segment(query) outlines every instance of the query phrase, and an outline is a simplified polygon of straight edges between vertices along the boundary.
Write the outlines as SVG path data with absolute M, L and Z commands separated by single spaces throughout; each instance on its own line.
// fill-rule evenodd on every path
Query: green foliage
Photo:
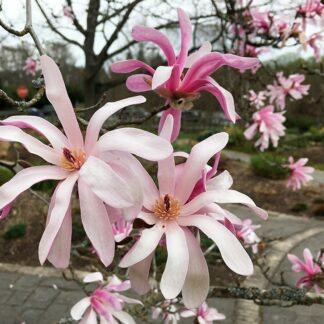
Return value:
M 74 222 L 73 221 L 72 228 L 72 241 L 73 243 L 81 241 L 86 238 L 86 234 L 82 225 L 78 223 Z
M 285 126 L 288 128 L 292 128 L 297 130 L 302 133 L 309 131 L 313 125 L 317 123 L 316 122 L 314 118 L 310 116 L 302 114 L 295 114 L 287 113 L 286 115 L 287 121 L 286 119 Z
M 2 185 L 6 182 L 10 180 L 14 175 L 14 173 L 9 169 L 5 167 L 1 166 L 0 167 L 0 185 Z
M 17 238 L 22 237 L 25 235 L 26 231 L 26 224 L 22 224 L 21 223 L 13 225 L 4 233 L 4 238 L 7 240 L 13 239 Z
M 286 164 L 286 159 L 269 153 L 262 153 L 264 154 L 254 155 L 251 157 L 250 166 L 251 170 L 257 175 L 267 178 L 272 179 L 285 179 L 289 175 L 289 171 L 281 165 Z
M 231 146 L 240 146 L 245 140 L 244 133 L 243 135 L 243 130 L 237 126 L 233 125 L 230 125 L 225 128 L 225 133 L 226 131 L 229 135 L 229 140 L 228 145 Z
M 292 212 L 302 212 L 307 210 L 308 206 L 306 203 L 303 203 L 302 202 L 298 203 L 294 204 L 294 205 L 291 209 Z
M 52 180 L 48 180 L 36 184 L 32 186 L 32 189 L 44 192 L 50 192 L 55 189 L 54 188 L 57 183 L 57 181 Z

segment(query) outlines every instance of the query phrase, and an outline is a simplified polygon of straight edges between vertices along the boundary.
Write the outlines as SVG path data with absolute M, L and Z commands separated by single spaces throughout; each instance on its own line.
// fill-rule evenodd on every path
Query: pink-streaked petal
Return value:
M 229 189 L 232 185 L 233 183 L 233 179 L 229 172 L 226 170 L 222 172 L 222 173 L 207 181 L 206 186 L 207 190 L 215 190 L 220 189 L 225 190 Z
M 98 324 L 97 320 L 97 316 L 95 311 L 91 308 L 89 308 L 85 313 L 85 314 L 82 319 L 79 323 L 80 324 Z
M 70 313 L 72 318 L 75 320 L 80 320 L 90 305 L 90 299 L 89 297 L 85 297 L 82 299 L 77 303 L 73 306 Z
M 219 206 L 220 205 L 215 204 L 211 204 L 199 210 L 199 214 L 207 214 L 213 218 L 214 219 L 222 221 L 226 218 L 228 219 L 234 224 L 240 225 L 243 222 L 237 216 L 227 210 L 224 209 Z
M 21 128 L 30 128 L 38 132 L 47 138 L 55 150 L 61 152 L 64 147 L 69 147 L 69 143 L 65 135 L 55 126 L 49 122 L 45 119 L 37 116 L 21 116 L 12 116 L 2 121 L 1 124 L 6 125 L 10 125 L 15 126 Z
M 83 280 L 84 283 L 101 282 L 103 281 L 103 277 L 102 273 L 98 272 L 93 272 L 95 273 L 91 273 L 85 276 Z
M 117 318 L 122 324 L 136 324 L 136 323 L 132 317 L 127 313 L 123 311 L 116 311 L 112 310 L 112 312 L 113 316 Z
M 166 56 L 168 64 L 171 65 L 175 64 L 176 59 L 174 51 L 172 46 L 168 38 L 161 32 L 153 28 L 151 28 L 143 26 L 135 26 L 132 31 L 132 37 L 137 41 L 153 42 L 155 44 L 160 47 Z
M 49 57 L 45 55 L 41 55 L 41 61 L 42 71 L 44 76 L 46 89 L 46 96 L 53 106 L 68 138 L 72 146 L 78 148 L 83 148 L 83 139 L 81 131 L 77 121 L 75 113 L 72 105 L 68 95 L 66 89 L 63 78 L 59 69 L 55 62 Z
M 37 166 L 33 167 L 27 168 L 18 173 L 10 180 L 4 184 L 0 188 L 0 210 L 7 206 L 10 203 L 20 194 L 24 191 L 28 189 L 33 185 L 39 182 L 46 180 L 61 180 L 66 178 L 69 174 L 69 173 L 56 166 Z
M 155 71 L 152 67 L 145 63 L 139 60 L 135 59 L 127 59 L 129 60 L 125 60 L 117 62 L 111 64 L 111 70 L 116 73 L 129 73 L 141 68 L 146 70 L 151 74 L 153 75 Z
M 187 201 L 196 183 L 200 177 L 207 163 L 211 157 L 223 149 L 226 145 L 228 141 L 228 134 L 223 132 L 213 135 L 208 138 L 197 144 L 193 147 L 189 156 L 186 162 L 181 176 L 179 180 L 176 185 L 175 195 L 180 201 L 183 205 Z
M 181 78 L 181 72 L 179 64 L 175 64 L 173 67 L 171 75 L 167 83 L 166 84 L 167 89 L 171 92 L 172 92 L 176 91 L 179 85 Z
M 39 156 L 46 161 L 52 164 L 56 164 L 59 163 L 59 159 L 60 157 L 54 149 L 49 146 L 44 144 L 40 141 L 34 137 L 26 133 L 19 128 L 15 126 L 11 126 L 0 126 L 0 141 L 19 142 L 31 153 Z
M 169 80 L 171 76 L 173 68 L 173 66 L 159 66 L 156 70 L 153 76 L 152 83 L 152 90 L 154 90 Z
M 106 209 L 102 201 L 98 198 L 80 177 L 78 185 L 81 214 L 82 223 L 86 233 L 97 253 L 100 259 L 105 266 L 107 266 L 113 261 L 115 247 L 115 243 L 111 225 Z
M 126 81 L 126 86 L 130 91 L 135 92 L 144 92 L 153 90 L 151 85 L 152 83 L 152 78 L 150 75 L 144 74 L 136 74 L 128 77 Z
M 124 208 L 131 207 L 135 202 L 134 198 L 129 191 L 130 188 L 127 182 L 118 175 L 108 164 L 101 160 L 93 156 L 90 156 L 80 170 L 80 177 L 95 194 L 103 201 L 107 204 L 115 208 Z
M 182 294 L 185 306 L 188 308 L 195 308 L 201 305 L 206 299 L 208 294 L 209 288 L 209 273 L 208 266 L 202 251 L 199 244 L 197 240 L 194 236 L 189 229 L 184 229 L 187 244 L 189 252 L 189 264 L 188 271 L 182 291 Z
M 254 136 L 256 133 L 258 126 L 259 128 L 258 124 L 255 123 L 253 124 L 244 131 L 244 135 L 246 139 L 251 140 Z
M 158 179 L 160 195 L 169 194 L 172 196 L 174 195 L 174 190 L 175 184 L 174 180 L 175 174 L 175 162 L 172 154 L 166 159 L 158 162 Z M 163 127 L 161 131 L 159 136 L 169 141 L 170 141 L 172 135 L 173 125 L 173 119 L 172 115 L 168 115 Z
M 188 52 L 189 47 L 191 43 L 192 37 L 192 28 L 190 20 L 186 13 L 180 8 L 177 9 L 178 15 L 181 34 L 181 49 L 177 59 L 177 63 L 179 64 L 180 68 L 180 70 L 182 70 L 185 64 Z
M 157 223 L 156 225 L 149 229 L 143 230 L 139 239 L 126 255 L 122 259 L 119 266 L 124 268 L 129 267 L 143 260 L 154 251 L 164 233 L 164 229 L 161 223 Z
M 103 106 L 103 107 L 96 111 L 90 120 L 87 128 L 85 142 L 85 150 L 90 154 L 92 149 L 97 141 L 100 133 L 101 128 L 106 120 L 112 115 L 121 109 L 126 107 L 143 103 L 147 100 L 142 96 L 135 96 L 128 98 L 124 99 L 114 102 L 109 102 Z
M 178 220 L 179 225 L 184 226 L 194 226 L 198 228 L 214 241 L 220 251 L 222 257 L 226 265 L 233 271 L 241 275 L 248 276 L 253 273 L 253 264 L 249 256 L 236 237 L 224 226 L 215 220 L 210 217 L 202 215 L 195 215 L 191 216 L 181 217 Z
M 313 267 L 313 257 L 311 251 L 307 248 L 305 248 L 303 252 L 303 254 L 305 262 L 309 269 L 312 269 Z
M 9 203 L 0 210 L 0 220 L 2 220 L 6 218 L 10 213 L 12 207 L 12 203 Z
M 149 273 L 152 260 L 154 253 L 151 253 L 151 254 L 141 261 L 133 265 L 129 268 L 129 278 L 131 282 L 131 288 L 137 293 L 141 295 L 145 294 L 150 290 L 149 279 Z
M 171 299 L 176 297 L 180 292 L 184 284 L 185 279 L 187 274 L 189 262 L 189 253 L 188 249 L 185 235 L 183 230 L 178 225 L 176 222 L 168 222 L 166 225 L 166 242 L 168 254 L 167 260 L 164 271 L 161 278 L 160 284 L 160 288 L 163 295 L 166 299 Z
M 40 241 L 38 251 L 40 263 L 43 264 L 47 258 L 53 245 L 56 238 L 59 233 L 60 229 L 64 226 L 63 222 L 65 218 L 70 216 L 69 210 L 72 192 L 75 184 L 78 179 L 78 173 L 73 173 L 67 178 L 63 181 L 58 184 L 52 199 L 50 208 L 49 209 L 48 221 L 44 232 Z M 52 257 L 52 261 L 59 262 L 59 261 Z M 61 260 L 66 262 L 66 256 L 64 254 L 65 260 Z M 70 228 L 66 228 L 67 232 L 71 229 Z M 65 228 L 63 228 L 63 235 L 65 231 Z M 64 238 L 66 239 L 71 238 L 71 234 L 70 237 Z M 59 243 L 62 243 L 61 239 Z
M 171 146 L 170 142 L 158 136 L 146 131 L 140 129 L 132 128 L 121 128 L 105 133 L 99 140 L 97 144 L 98 151 L 106 151 L 113 150 L 127 152 L 138 156 L 151 161 L 158 161 L 167 158 L 173 151 L 172 144 Z
M 162 114 L 159 125 L 159 132 L 162 130 L 164 123 L 166 119 L 169 114 L 173 116 L 173 129 L 171 138 L 171 142 L 174 142 L 178 136 L 180 131 L 181 125 L 181 121 L 182 111 L 178 109 L 172 108 L 170 108 L 162 112 Z
M 196 61 L 212 51 L 212 46 L 210 42 L 206 41 L 201 46 L 197 51 L 189 55 L 186 60 L 185 65 L 186 68 L 190 68 Z
M 292 254 L 287 254 L 287 257 L 292 264 L 292 270 L 296 272 L 300 272 L 304 269 L 304 265 L 302 261 L 296 256 Z

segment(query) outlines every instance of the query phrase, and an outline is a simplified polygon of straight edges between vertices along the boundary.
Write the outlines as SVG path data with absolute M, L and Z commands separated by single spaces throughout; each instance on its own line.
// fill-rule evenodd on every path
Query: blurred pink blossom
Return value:
M 324 43 L 324 37 L 323 32 L 318 32 L 313 34 L 303 41 L 301 43 L 303 50 L 305 50 L 306 51 L 309 45 L 312 49 L 313 49 L 316 62 L 320 62 L 321 60 L 321 56 L 323 55 L 324 51 L 324 46 L 323 41 Z
M 25 62 L 23 69 L 27 75 L 35 76 L 38 69 L 38 65 L 36 61 L 30 57 L 28 57 Z
M 260 146 L 260 150 L 263 151 L 268 148 L 271 140 L 273 146 L 276 147 L 278 146 L 278 141 L 280 137 L 285 135 L 285 128 L 283 124 L 286 119 L 283 115 L 285 112 L 274 112 L 274 108 L 271 104 L 261 109 L 253 114 L 252 118 L 254 122 L 245 130 L 244 134 L 247 139 L 251 140 L 258 131 L 261 136 L 255 144 L 255 146 Z
M 250 25 L 252 26 L 256 33 L 260 33 L 261 32 L 265 33 L 269 32 L 271 26 L 272 20 L 272 16 L 270 12 L 261 12 L 257 9 L 254 8 L 249 11 L 249 15 L 251 20 Z
M 287 256 L 289 260 L 292 264 L 292 270 L 298 273 L 300 272 L 305 273 L 296 281 L 295 285 L 298 287 L 304 287 L 310 289 L 314 286 L 316 293 L 321 293 L 324 291 L 316 282 L 316 275 L 322 273 L 320 266 L 315 263 L 311 251 L 306 247 L 303 252 L 304 262 L 296 256 L 292 254 L 288 254 Z
M 249 95 L 243 96 L 249 101 L 250 105 L 251 105 L 258 109 L 264 106 L 264 103 L 266 99 L 266 91 L 260 91 L 257 93 L 253 90 L 249 90 Z
M 298 15 L 302 17 L 303 21 L 303 28 L 305 31 L 306 27 L 307 18 L 313 19 L 313 21 L 316 16 L 321 17 L 323 17 L 324 13 L 324 4 L 321 3 L 321 0 L 306 0 L 304 4 L 300 6 L 297 12 Z
M 208 306 L 208 305 L 205 301 L 203 304 L 196 309 L 189 309 L 181 312 L 181 316 L 185 318 L 191 317 L 195 317 L 195 319 L 194 323 L 205 324 L 212 324 L 214 320 L 215 321 L 223 320 L 226 318 L 224 314 L 218 312 L 216 308 L 212 308 Z
M 72 12 L 72 8 L 70 6 L 64 5 L 63 8 L 63 15 L 66 17 L 73 19 L 74 17 Z
M 162 319 L 163 323 L 164 324 L 177 324 L 180 320 L 180 315 L 178 309 L 176 305 L 177 301 L 177 299 L 174 299 L 170 300 L 165 300 L 156 307 L 153 308 L 152 315 L 152 319 L 156 320 L 160 318 Z
M 294 191 L 300 189 L 302 185 L 304 185 L 308 182 L 312 180 L 313 178 L 310 174 L 314 172 L 314 168 L 305 166 L 309 159 L 305 158 L 301 158 L 295 162 L 292 156 L 290 156 L 288 160 L 289 164 L 284 166 L 290 169 L 290 174 L 289 178 L 287 182 L 287 187 L 291 187 Z
M 116 242 L 120 242 L 129 236 L 131 232 L 133 227 L 131 222 L 127 222 L 126 220 L 121 219 L 112 224 L 112 231 Z

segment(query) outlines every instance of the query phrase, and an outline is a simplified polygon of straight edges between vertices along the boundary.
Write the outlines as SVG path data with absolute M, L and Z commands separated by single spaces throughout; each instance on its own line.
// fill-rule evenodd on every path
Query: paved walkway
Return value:
M 67 281 L 60 277 L 60 271 L 53 269 L 24 267 L 0 264 L 0 324 L 58 324 L 61 318 L 69 317 L 69 312 L 72 305 L 83 297 L 84 293 L 75 282 Z M 324 222 L 318 220 L 295 217 L 275 213 L 271 213 L 267 222 L 255 218 L 255 222 L 263 225 L 259 231 L 260 235 L 272 239 L 281 237 L 285 240 L 275 241 L 268 255 L 268 263 L 274 273 L 277 267 L 279 271 L 287 270 L 286 280 L 293 285 L 297 275 L 291 272 L 289 264 L 284 256 L 287 252 L 291 251 L 300 255 L 303 248 L 307 246 L 315 250 L 324 247 Z M 312 324 L 323 323 L 324 313 L 324 306 L 314 306 L 308 307 L 300 306 L 287 309 L 272 307 L 259 308 L 254 302 L 212 299 L 209 304 L 216 306 L 218 310 L 226 314 L 227 319 L 221 323 L 228 324 L 256 324 L 260 323 L 267 324 L 295 324 L 308 323 Z M 260 287 L 265 287 L 266 283 L 262 280 L 262 276 L 257 270 L 255 275 L 248 279 L 246 284 L 256 285 Z M 246 208 L 234 206 L 230 210 L 243 218 L 252 216 Z M 181 323 L 190 323 L 190 321 L 181 321 Z

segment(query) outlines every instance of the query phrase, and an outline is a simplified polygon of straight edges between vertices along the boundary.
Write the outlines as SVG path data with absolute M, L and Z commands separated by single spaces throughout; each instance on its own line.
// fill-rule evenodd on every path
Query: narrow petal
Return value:
M 159 66 L 156 70 L 153 76 L 152 83 L 152 90 L 154 90 L 169 80 L 171 76 L 173 68 L 173 66 Z
M 207 190 L 215 190 L 220 189 L 225 190 L 229 189 L 232 185 L 233 183 L 233 179 L 229 172 L 226 170 L 221 173 L 213 178 L 208 180 L 206 184 Z
M 188 248 L 189 252 L 189 264 L 188 271 L 182 291 L 182 294 L 185 306 L 188 308 L 196 308 L 202 304 L 206 299 L 208 294 L 209 288 L 209 273 L 208 266 L 203 253 L 197 240 L 189 229 L 184 229 L 185 234 Z
M 174 195 L 174 188 L 175 184 L 174 180 L 175 176 L 175 162 L 172 154 L 166 159 L 158 162 L 158 174 L 159 190 L 161 195 L 167 194 Z M 161 131 L 159 136 L 170 142 L 172 134 L 173 126 L 173 119 L 172 115 L 168 115 L 163 127 Z
M 145 159 L 152 161 L 158 161 L 166 158 L 172 153 L 173 149 L 170 142 L 144 130 L 133 128 L 121 128 L 105 133 L 99 140 L 97 144 L 98 151 L 106 151 L 113 150 L 122 151 L 137 155 Z
M 151 91 L 152 89 L 152 78 L 150 75 L 144 74 L 136 74 L 128 77 L 126 81 L 126 87 L 131 91 L 136 92 L 140 92 Z
M 59 161 L 59 156 L 55 150 L 49 146 L 44 144 L 40 141 L 34 137 L 26 133 L 19 128 L 15 126 L 11 126 L 0 126 L 0 141 L 5 141 L 16 142 L 20 143 L 31 153 L 39 156 L 49 163 L 53 164 L 57 164 Z
M 228 141 L 228 134 L 223 132 L 213 135 L 208 138 L 197 144 L 193 147 L 189 156 L 185 164 L 183 171 L 179 180 L 176 186 L 176 192 L 175 196 L 179 199 L 181 203 L 185 203 L 191 194 L 194 187 L 196 183 L 200 177 L 209 159 L 225 147 Z
M 26 168 L 18 173 L 9 181 L 4 184 L 0 187 L 0 210 L 2 209 L 10 203 L 20 194 L 24 191 L 28 189 L 33 185 L 39 182 L 50 179 L 55 180 L 62 180 L 68 176 L 68 172 L 67 172 L 56 166 L 36 166 L 34 167 Z
M 55 62 L 49 57 L 45 55 L 41 55 L 41 59 L 42 71 L 44 76 L 46 89 L 46 96 L 53 106 L 68 138 L 71 143 L 73 147 L 82 148 L 83 146 L 83 138 L 76 117 L 74 110 L 68 95 L 66 89 L 63 78 L 59 69 Z
M 124 256 L 119 265 L 120 267 L 124 268 L 129 267 L 141 261 L 150 255 L 156 248 L 161 238 L 164 233 L 164 229 L 161 223 L 159 223 L 152 227 L 153 228 L 143 230 L 139 239 L 126 255 Z
M 176 297 L 180 292 L 184 284 L 185 279 L 187 274 L 189 262 L 189 253 L 185 236 L 184 231 L 180 228 L 176 222 L 168 222 L 166 225 L 166 242 L 168 254 L 166 265 L 163 273 L 161 278 L 160 287 L 161 291 L 163 295 L 166 299 L 171 299 Z
M 135 203 L 134 199 L 129 191 L 129 187 L 126 181 L 119 176 L 108 164 L 101 160 L 93 156 L 90 156 L 80 170 L 80 177 L 87 185 L 101 200 L 115 208 L 120 208 L 131 207 Z
M 6 125 L 10 125 L 15 126 L 21 128 L 30 128 L 38 132 L 46 137 L 55 150 L 61 152 L 64 147 L 69 147 L 69 143 L 67 139 L 63 133 L 55 126 L 49 122 L 45 119 L 37 116 L 21 116 L 12 116 L 2 121 L 1 124 Z
M 174 51 L 172 46 L 168 38 L 161 32 L 153 28 L 151 28 L 143 26 L 135 26 L 132 31 L 132 37 L 137 41 L 153 42 L 155 44 L 160 47 L 166 56 L 168 64 L 171 65 L 175 64 L 176 59 Z
M 112 262 L 114 255 L 115 243 L 110 220 L 103 202 L 96 196 L 82 179 L 79 179 L 79 184 L 78 182 L 81 216 L 82 222 L 86 233 L 97 253 L 100 259 L 105 266 L 107 266 Z
M 112 312 L 113 316 L 117 318 L 122 324 L 136 324 L 133 318 L 127 313 L 123 311 L 116 311 L 112 310 Z
M 43 264 L 47 258 L 53 245 L 56 238 L 63 224 L 65 217 L 70 215 L 69 212 L 71 197 L 73 188 L 78 178 L 78 173 L 73 173 L 67 178 L 63 181 L 59 183 L 55 191 L 51 205 L 49 210 L 48 221 L 44 232 L 40 241 L 38 250 L 40 263 Z M 66 229 L 63 226 L 63 235 Z M 57 260 L 53 258 L 54 263 Z
M 85 276 L 83 280 L 84 283 L 101 282 L 103 281 L 103 276 L 101 272 L 93 272 L 95 273 L 91 273 Z
M 160 133 L 162 129 L 165 121 L 167 117 L 169 114 L 173 116 L 173 129 L 171 138 L 171 142 L 174 142 L 177 138 L 179 134 L 181 126 L 181 121 L 182 111 L 178 109 L 170 108 L 168 109 L 163 111 L 162 114 L 159 125 L 159 131 Z
M 97 320 L 97 316 L 95 311 L 91 308 L 89 308 L 84 315 L 82 319 L 79 323 L 80 324 L 98 324 Z
M 241 275 L 248 276 L 253 273 L 253 264 L 249 256 L 236 237 L 224 226 L 215 220 L 210 217 L 202 215 L 194 215 L 192 216 L 180 217 L 178 221 L 180 226 L 195 226 L 205 233 L 208 237 L 214 241 L 220 251 L 222 257 L 226 265 L 233 271 Z
M 70 313 L 72 318 L 75 320 L 80 320 L 85 312 L 88 308 L 90 305 L 90 298 L 88 297 L 84 297 L 86 298 L 81 299 L 78 303 L 73 306 Z
M 212 51 L 212 46 L 210 42 L 206 41 L 201 46 L 196 52 L 194 52 L 187 57 L 185 64 L 185 68 L 190 68 L 196 61 Z
M 127 59 L 129 60 L 125 60 L 117 62 L 111 64 L 111 70 L 116 73 L 129 73 L 134 71 L 140 68 L 144 69 L 153 75 L 155 71 L 152 67 L 141 61 L 136 59 Z
M 182 70 L 185 64 L 188 52 L 189 47 L 191 43 L 192 37 L 192 28 L 190 20 L 186 13 L 180 8 L 177 9 L 179 20 L 179 22 L 181 34 L 181 48 L 177 61 L 180 67 L 180 70 Z
M 85 147 L 86 151 L 90 154 L 92 149 L 97 141 L 100 133 L 101 128 L 106 120 L 112 115 L 121 109 L 126 107 L 143 103 L 147 100 L 142 96 L 135 96 L 128 98 L 124 99 L 114 102 L 109 102 L 103 106 L 103 107 L 96 111 L 90 120 L 87 128 L 85 142 Z
M 150 268 L 152 260 L 154 253 L 151 253 L 151 254 L 141 261 L 133 265 L 129 268 L 129 278 L 131 282 L 131 288 L 137 293 L 141 295 L 146 294 L 150 289 L 149 280 L 149 276 Z

